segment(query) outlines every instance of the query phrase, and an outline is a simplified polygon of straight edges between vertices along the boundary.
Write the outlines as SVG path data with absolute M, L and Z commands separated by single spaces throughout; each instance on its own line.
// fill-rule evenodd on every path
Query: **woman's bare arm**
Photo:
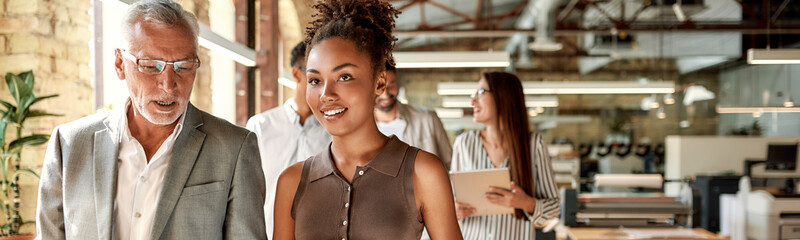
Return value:
M 440 160 L 436 156 L 420 150 L 415 160 L 414 175 L 414 191 L 418 209 L 426 226 L 431 239 L 463 239 L 457 222 L 453 195 L 448 173 Z
M 275 197 L 273 235 L 271 239 L 276 240 L 280 240 L 285 239 L 290 240 L 294 240 L 295 222 L 291 215 L 291 211 L 296 191 L 300 181 L 304 162 L 298 162 L 283 171 L 280 175 L 277 184 L 276 195 Z

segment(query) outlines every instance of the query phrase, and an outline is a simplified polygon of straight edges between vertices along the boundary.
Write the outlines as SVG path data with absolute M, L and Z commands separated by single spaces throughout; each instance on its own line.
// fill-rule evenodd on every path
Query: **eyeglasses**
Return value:
M 299 69 L 304 72 L 306 71 L 306 67 L 304 66 L 298 66 Z
M 195 61 L 172 61 L 174 62 L 160 60 L 150 59 L 139 59 L 134 56 L 125 50 L 122 50 L 122 56 L 133 62 L 138 66 L 138 70 L 143 73 L 153 75 L 161 74 L 168 64 L 173 65 L 173 70 L 176 74 L 181 75 L 194 73 L 200 65 L 199 60 Z
M 470 96 L 471 99 L 478 100 L 482 98 L 484 94 L 492 91 L 482 88 L 478 88 L 474 94 L 473 92 Z

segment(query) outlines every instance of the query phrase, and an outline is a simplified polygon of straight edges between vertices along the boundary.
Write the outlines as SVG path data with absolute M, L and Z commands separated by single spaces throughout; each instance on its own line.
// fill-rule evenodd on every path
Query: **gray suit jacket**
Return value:
M 265 239 L 263 207 L 265 195 L 265 186 L 255 134 L 197 109 L 189 103 L 184 122 L 184 126 L 175 142 L 154 217 L 150 239 Z M 114 200 L 116 194 L 117 164 L 119 146 L 117 142 L 119 114 L 98 114 L 59 126 L 54 130 L 47 148 L 39 189 L 36 224 L 38 239 L 112 239 Z
M 433 154 L 440 158 L 446 169 L 449 169 L 451 160 L 452 148 L 449 139 L 441 121 L 436 112 L 422 107 L 398 103 L 398 118 L 405 120 L 407 124 L 403 134 L 403 141 L 412 146 L 416 147 Z

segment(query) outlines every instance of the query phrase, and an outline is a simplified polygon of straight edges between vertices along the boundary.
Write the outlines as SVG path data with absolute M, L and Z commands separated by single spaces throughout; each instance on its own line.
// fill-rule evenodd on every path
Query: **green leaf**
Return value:
M 12 111 L 14 110 L 11 110 L 16 108 L 13 104 L 0 100 L 0 104 L 1 104 L 7 108 L 7 111 Z
M 7 123 L 10 123 L 15 122 L 15 121 L 17 118 L 16 108 L 15 108 L 11 111 L 5 112 L 6 113 L 3 115 L 8 115 Z
M 49 135 L 41 134 L 34 134 L 29 136 L 28 136 L 15 140 L 9 144 L 9 152 L 15 153 L 21 150 L 22 146 L 26 145 L 31 146 L 40 145 L 45 143 L 48 141 Z
M 4 114 L 2 118 L 0 120 L 0 148 L 5 148 L 5 142 L 6 144 L 5 138 L 7 127 L 8 119 L 10 115 L 11 114 Z
M 28 87 L 29 89 L 33 89 L 34 83 L 34 75 L 32 70 L 30 70 L 19 74 L 19 76 Z
M 24 226 L 28 224 L 35 224 L 35 221 L 25 221 L 21 223 L 20 227 Z
M 20 76 L 15 75 L 11 74 L 11 79 L 8 74 L 6 80 L 10 90 L 14 96 L 18 106 L 16 113 L 17 113 L 17 117 L 14 121 L 18 123 L 22 122 L 21 117 L 30 105 L 35 98 L 32 92 L 32 88 L 27 85 L 21 77 L 26 73 L 21 73 Z
M 35 98 L 32 93 L 31 95 L 24 96 L 21 98 L 21 102 L 19 103 L 18 114 L 29 110 L 30 106 L 32 105 L 35 100 Z M 22 118 L 17 121 L 21 122 L 25 119 L 23 118 Z
M 30 114 L 30 109 L 24 109 L 20 115 L 16 116 L 17 118 L 17 123 L 21 125 L 23 125 L 25 121 L 28 117 L 29 112 Z
M 59 96 L 58 94 L 53 94 L 55 95 L 51 95 L 40 97 L 36 97 L 31 104 L 31 106 L 36 103 L 42 100 Z
M 10 92 L 12 96 L 18 104 L 19 100 L 18 88 L 16 87 L 17 79 L 19 79 L 19 77 L 18 76 L 10 72 L 6 74 L 5 79 Z
M 63 116 L 63 114 L 59 114 L 49 113 L 35 110 L 27 113 L 25 121 L 26 120 L 32 118 L 38 117 L 53 116 Z
M 40 178 L 39 174 L 38 174 L 34 171 L 30 169 L 19 169 L 15 174 L 15 176 L 21 175 L 21 173 L 27 173 L 32 175 L 36 177 L 36 178 Z

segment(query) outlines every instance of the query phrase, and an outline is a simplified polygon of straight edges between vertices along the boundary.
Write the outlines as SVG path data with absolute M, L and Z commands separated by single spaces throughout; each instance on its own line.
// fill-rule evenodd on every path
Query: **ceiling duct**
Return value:
M 649 6 L 645 1 L 633 0 L 612 0 L 604 2 L 598 2 L 597 5 L 602 11 L 595 8 L 587 8 L 584 18 L 583 26 L 588 29 L 597 28 L 605 28 L 614 27 L 614 23 L 609 18 L 609 16 L 618 19 L 635 19 L 632 25 L 637 25 L 650 24 L 658 22 L 671 22 L 684 21 L 687 19 L 679 19 L 679 16 L 688 17 L 707 11 L 711 6 L 720 5 L 720 1 L 730 2 L 735 4 L 739 4 L 729 0 L 656 0 Z
M 662 0 L 656 2 L 660 3 L 653 7 L 655 8 L 654 14 L 656 18 L 662 18 L 675 19 L 682 22 L 686 21 L 685 16 L 689 16 L 701 12 L 705 9 L 705 0 Z
M 529 50 L 528 52 L 527 45 L 530 37 L 526 34 L 520 33 L 516 33 L 511 35 L 505 47 L 505 51 L 512 55 L 518 51 L 517 62 L 512 66 L 516 68 L 530 68 L 534 67 L 531 61 L 531 54 Z M 515 27 L 520 30 L 529 29 L 533 29 L 535 19 L 534 15 L 536 11 L 533 1 L 530 1 L 525 7 L 515 23 Z
M 554 39 L 555 11 L 562 1 L 560 0 L 541 0 L 537 1 L 536 0 L 534 5 L 538 12 L 536 16 L 536 34 L 534 42 L 529 45 L 530 48 L 535 51 L 557 51 L 563 48 L 562 44 L 555 41 Z
M 532 0 L 526 6 L 518 18 L 515 27 L 520 30 L 536 28 L 536 34 L 534 43 L 529 44 L 529 35 L 520 33 L 513 34 L 509 39 L 505 49 L 509 54 L 513 54 L 519 51 L 517 61 L 514 65 L 518 68 L 526 68 L 533 67 L 531 60 L 531 54 L 529 50 L 540 51 L 554 51 L 551 49 L 561 48 L 560 43 L 555 42 L 553 38 L 554 28 L 555 20 L 554 22 L 556 8 L 562 4 L 565 0 Z
M 580 57 L 578 61 L 581 74 L 587 74 L 617 59 L 646 58 L 675 58 L 679 73 L 684 74 L 738 58 L 742 56 L 741 49 L 742 35 L 738 32 L 723 32 L 705 31 L 684 32 L 672 30 L 652 33 L 628 33 L 624 39 L 617 37 L 626 30 L 621 28 L 617 33 L 601 34 L 585 33 L 581 40 L 582 46 L 590 56 L 586 57 Z M 612 0 L 606 2 L 598 3 L 598 8 L 602 9 L 609 15 L 617 18 L 624 13 L 624 19 L 636 19 L 631 25 L 657 24 L 662 25 L 679 24 L 676 16 L 675 3 L 688 20 L 695 22 L 712 22 L 738 24 L 742 18 L 742 8 L 737 2 L 728 0 L 656 0 L 652 6 L 644 6 L 643 1 L 621 0 Z M 596 8 L 588 8 L 584 15 L 583 26 L 589 28 L 606 28 L 614 24 Z M 641 7 L 645 10 L 638 11 Z

